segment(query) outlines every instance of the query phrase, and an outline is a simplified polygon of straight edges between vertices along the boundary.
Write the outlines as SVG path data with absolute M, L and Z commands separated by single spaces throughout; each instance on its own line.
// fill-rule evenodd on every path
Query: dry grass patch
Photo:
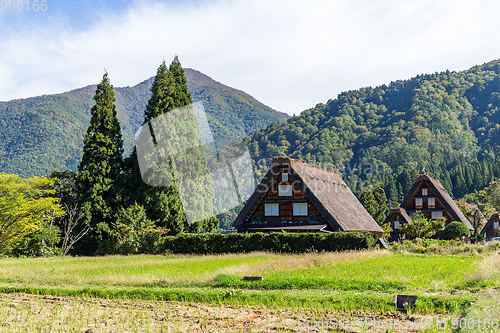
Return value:
M 303 332 L 306 324 L 310 332 L 327 332 L 316 323 L 322 323 L 324 329 L 334 321 L 352 323 L 356 321 L 364 323 L 377 322 L 377 327 L 367 325 L 365 330 L 352 329 L 345 332 L 380 332 L 380 326 L 397 323 L 403 328 L 409 324 L 435 321 L 437 316 L 408 314 L 389 312 L 379 312 L 375 313 L 358 311 L 341 312 L 318 309 L 297 309 L 281 308 L 275 309 L 260 307 L 244 306 L 209 305 L 194 303 L 160 302 L 129 300 L 111 300 L 28 295 L 24 294 L 0 295 L 0 332 L 84 332 L 88 333 L 107 332 L 278 332 Z M 413 329 L 398 329 L 394 332 L 418 332 Z

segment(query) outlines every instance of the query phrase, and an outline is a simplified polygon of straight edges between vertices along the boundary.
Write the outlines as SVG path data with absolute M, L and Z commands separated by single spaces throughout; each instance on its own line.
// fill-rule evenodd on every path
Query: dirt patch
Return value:
M 331 312 L 319 310 L 305 310 L 301 309 L 248 307 L 191 303 L 95 299 L 30 295 L 22 294 L 0 294 L 0 317 L 2 322 L 0 331 L 7 332 L 35 331 L 44 332 L 70 331 L 91 333 L 104 332 L 253 332 L 324 332 L 336 329 L 341 332 L 379 332 L 394 328 L 396 332 L 416 332 L 423 328 L 423 323 L 427 323 L 431 326 L 437 324 L 436 317 L 389 312 L 381 313 L 370 313 L 355 311 L 349 313 Z

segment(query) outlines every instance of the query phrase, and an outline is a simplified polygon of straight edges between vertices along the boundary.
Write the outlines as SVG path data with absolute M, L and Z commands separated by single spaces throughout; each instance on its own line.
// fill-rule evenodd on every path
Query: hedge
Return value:
M 374 243 L 374 238 L 372 234 L 368 232 L 345 232 L 323 233 L 297 233 L 273 232 L 271 233 L 245 233 L 223 234 L 210 233 L 200 234 L 182 234 L 175 236 L 166 236 L 163 241 L 163 253 L 188 254 L 209 254 L 232 253 L 242 253 L 256 251 L 264 251 L 290 253 L 296 253 L 330 251 L 337 251 L 367 249 L 373 247 Z

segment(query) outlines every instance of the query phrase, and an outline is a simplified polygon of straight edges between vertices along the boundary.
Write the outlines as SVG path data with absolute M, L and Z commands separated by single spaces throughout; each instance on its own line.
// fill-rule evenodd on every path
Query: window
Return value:
M 438 212 L 432 212 L 431 215 L 431 219 L 434 219 L 432 220 L 442 218 L 442 216 L 443 216 L 441 211 L 436 211 Z
M 282 181 L 288 181 L 288 173 L 284 171 L 282 174 Z
M 435 206 L 435 198 L 428 198 L 428 206 Z
M 395 220 L 394 223 L 394 228 L 392 229 L 399 229 L 400 222 L 397 220 Z
M 279 185 L 278 195 L 281 196 L 292 196 L 292 185 Z
M 493 226 L 495 230 L 496 229 L 499 228 L 499 222 L 494 222 Z
M 422 196 L 427 196 L 428 195 L 427 188 L 422 188 Z
M 308 204 L 306 203 L 293 203 L 293 215 L 296 216 L 307 216 L 308 214 Z
M 277 203 L 269 203 L 265 204 L 265 216 L 279 216 L 279 204 Z
M 423 201 L 422 198 L 416 198 L 415 200 L 415 204 L 417 207 L 421 207 L 423 205 Z

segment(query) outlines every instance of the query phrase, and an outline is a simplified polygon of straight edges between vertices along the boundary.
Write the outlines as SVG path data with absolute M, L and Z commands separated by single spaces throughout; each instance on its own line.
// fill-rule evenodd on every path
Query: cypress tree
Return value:
M 135 201 L 143 205 L 150 219 L 156 221 L 157 225 L 168 229 L 174 234 L 188 230 L 198 232 L 203 230 L 210 231 L 217 227 L 218 221 L 214 216 L 206 220 L 188 225 L 184 210 L 176 183 L 180 183 L 194 174 L 196 177 L 196 171 L 179 170 L 179 165 L 192 165 L 196 158 L 203 154 L 203 148 L 198 127 L 193 125 L 198 124 L 192 113 L 181 113 L 188 118 L 180 119 L 173 117 L 168 117 L 168 123 L 162 122 L 162 118 L 158 118 L 166 113 L 188 105 L 192 104 L 192 98 L 188 90 L 187 83 L 184 70 L 176 56 L 168 69 L 164 61 L 159 67 L 151 88 L 152 95 L 146 106 L 144 124 L 148 124 L 156 144 L 157 140 L 150 121 L 157 118 L 157 125 L 170 133 L 168 142 L 162 142 L 166 147 L 158 145 L 159 155 L 163 155 L 164 151 L 177 153 L 174 159 L 170 156 L 166 156 L 165 164 L 173 171 L 176 167 L 173 186 L 150 186 L 142 182 L 137 159 L 137 152 L 135 148 L 130 158 L 126 161 L 128 170 L 126 178 L 136 178 L 129 183 L 135 184 L 133 189 L 129 187 L 129 191 L 137 193 L 133 198 L 129 198 L 129 205 Z M 180 147 L 198 147 L 198 153 L 177 151 Z M 194 169 L 197 170 L 201 167 L 195 165 Z M 190 159 L 187 163 L 185 159 Z M 203 174 L 207 174 L 206 169 Z
M 376 201 L 372 191 L 368 191 L 366 192 L 362 192 L 359 198 L 360 203 L 361 203 L 368 213 L 373 217 L 375 217 L 377 213 L 378 204 Z
M 192 99 L 191 95 L 188 90 L 187 81 L 185 76 L 185 72 L 178 59 L 177 54 L 169 67 L 169 72 L 172 74 L 174 87 L 173 88 L 173 97 L 175 108 L 177 108 L 191 104 L 192 104 Z
M 455 198 L 461 198 L 467 194 L 467 189 L 465 181 L 461 167 L 459 167 L 456 172 L 454 184 L 453 192 L 452 192 Z
M 397 183 L 398 198 L 398 202 L 402 202 L 403 201 L 406 194 L 404 192 L 402 186 L 400 182 Z
M 388 210 L 387 199 L 385 192 L 381 187 L 377 186 L 373 191 L 373 196 L 377 204 L 376 212 L 374 218 L 380 226 L 381 225 L 382 225 L 385 220 L 386 216 L 386 211 Z
M 389 203 L 390 207 L 396 207 L 398 202 L 399 202 L 399 197 L 398 192 L 394 178 L 390 175 L 386 178 L 386 184 L 385 188 L 387 189 L 387 196 Z
M 119 124 L 114 103 L 115 99 L 113 87 L 110 83 L 107 72 L 105 72 L 102 81 L 98 84 L 94 98 L 95 104 L 92 108 L 90 124 L 84 139 L 83 156 L 78 168 L 78 184 L 80 195 L 81 209 L 87 212 L 86 219 L 91 229 L 82 245 L 85 249 L 83 253 L 90 254 L 94 253 L 107 238 L 111 224 L 120 202 L 119 187 L 122 165 L 123 143 Z

